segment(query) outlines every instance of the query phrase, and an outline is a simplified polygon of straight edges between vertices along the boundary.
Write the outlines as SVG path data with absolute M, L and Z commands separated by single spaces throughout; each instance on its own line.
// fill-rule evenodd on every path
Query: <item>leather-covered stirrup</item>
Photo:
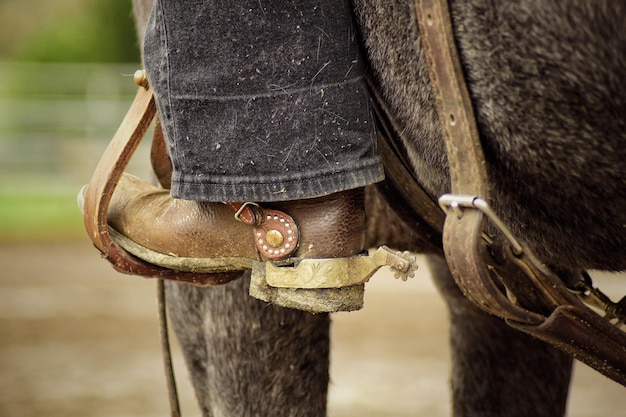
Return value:
M 152 91 L 147 84 L 144 82 L 139 88 L 133 101 L 121 124 L 102 156 L 89 183 L 81 194 L 84 201 L 83 207 L 84 221 L 87 232 L 94 245 L 118 272 L 146 277 L 159 278 L 191 283 L 202 286 L 224 284 L 240 276 L 240 272 L 218 273 L 202 273 L 173 270 L 148 263 L 134 256 L 121 247 L 111 236 L 107 220 L 109 206 L 114 191 L 129 161 L 149 127 L 156 113 L 156 105 Z M 142 84 L 142 79 L 138 77 L 137 83 Z
M 140 85 L 133 103 L 100 160 L 89 183 L 79 194 L 82 202 L 85 226 L 89 236 L 95 246 L 117 271 L 128 274 L 179 281 L 199 286 L 210 286 L 224 284 L 240 277 L 243 270 L 252 269 L 253 282 L 268 284 L 274 288 L 327 289 L 350 287 L 365 284 L 381 266 L 390 266 L 398 277 L 405 279 L 413 276 L 417 267 L 415 257 L 407 253 L 400 253 L 383 246 L 371 255 L 359 254 L 346 258 L 306 259 L 290 257 L 298 245 L 298 227 L 292 217 L 282 211 L 266 209 L 255 203 L 244 202 L 224 203 L 233 213 L 236 219 L 249 226 L 260 255 L 259 259 L 239 258 L 187 258 L 158 253 L 137 245 L 108 225 L 108 212 L 113 193 L 129 161 L 156 114 L 155 99 L 141 70 L 134 80 Z M 287 235 L 293 240 L 285 240 L 285 251 L 279 246 L 262 245 L 262 239 L 267 230 L 275 230 Z M 307 305 L 304 309 L 317 312 L 357 308 L 351 304 L 340 303 L 336 305 Z M 260 290 L 251 295 L 263 299 L 270 297 L 266 290 Z M 313 280 L 309 274 L 299 273 L 308 268 L 313 272 Z M 271 262 L 277 262 L 278 268 Z
M 504 225 L 498 225 L 499 219 L 489 210 L 490 192 L 485 161 L 472 106 L 454 39 L 450 14 L 446 0 L 416 0 L 416 11 L 422 43 L 429 68 L 429 73 L 436 97 L 437 109 L 447 149 L 453 195 L 443 196 L 440 203 L 448 214 L 444 225 L 443 242 L 446 259 L 457 284 L 467 298 L 484 311 L 502 318 L 512 327 L 527 333 L 566 352 L 622 385 L 626 385 L 626 333 L 588 308 L 579 298 L 568 289 L 560 278 L 542 263 L 525 247 L 517 242 Z M 484 230 L 488 217 L 506 238 L 486 241 Z

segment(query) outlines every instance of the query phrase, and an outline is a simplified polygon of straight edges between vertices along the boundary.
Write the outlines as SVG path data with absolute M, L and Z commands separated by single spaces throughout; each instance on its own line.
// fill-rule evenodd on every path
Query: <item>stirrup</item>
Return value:
M 134 100 L 122 122 L 103 154 L 88 185 L 78 195 L 84 199 L 83 213 L 86 230 L 94 245 L 116 270 L 122 273 L 187 282 L 202 285 L 211 285 L 222 284 L 237 278 L 239 274 L 228 273 L 222 274 L 205 274 L 194 272 L 182 272 L 154 265 L 144 261 L 128 252 L 113 239 L 107 222 L 108 210 L 113 193 L 129 161 L 149 127 L 156 113 L 156 106 L 153 94 L 142 71 L 135 74 L 135 82 L 140 85 Z

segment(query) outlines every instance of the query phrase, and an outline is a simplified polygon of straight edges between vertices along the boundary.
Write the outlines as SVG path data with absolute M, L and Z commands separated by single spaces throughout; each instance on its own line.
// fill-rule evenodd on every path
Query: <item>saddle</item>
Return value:
M 386 172 L 385 192 L 401 198 L 403 203 L 393 205 L 407 216 L 413 216 L 420 233 L 435 252 L 443 252 L 457 284 L 465 296 L 482 310 L 502 318 L 510 326 L 557 347 L 626 387 L 626 333 L 619 328 L 626 318 L 626 297 L 615 304 L 594 287 L 586 273 L 563 280 L 535 257 L 508 229 L 490 208 L 490 189 L 474 114 L 455 44 L 447 2 L 443 0 L 417 0 L 416 14 L 437 102 L 437 108 L 446 143 L 452 183 L 452 194 L 442 196 L 437 204 L 432 201 L 411 174 L 392 115 L 372 82 L 371 89 L 380 130 L 379 145 Z M 136 98 L 96 169 L 84 193 L 84 217 L 87 231 L 94 244 L 107 260 L 120 272 L 207 286 L 224 284 L 239 276 L 239 272 L 183 270 L 159 266 L 141 259 L 128 251 L 107 225 L 107 212 L 112 193 L 137 145 L 146 132 L 156 113 L 154 98 L 142 74 L 138 72 L 135 77 L 139 87 Z M 415 259 L 382 246 L 374 254 L 328 260 L 299 260 L 296 264 L 284 265 L 268 262 L 251 265 L 254 287 L 260 288 L 257 298 L 277 300 L 271 292 L 281 288 L 315 290 L 361 285 L 381 266 L 389 265 L 403 278 L 410 276 L 415 268 Z M 154 160 L 162 160 L 154 166 L 158 176 L 167 176 L 167 161 L 159 140 L 154 140 Z M 487 222 L 496 227 L 497 235 L 492 237 L 485 232 Z M 601 309 L 604 317 L 589 308 L 585 302 Z M 343 308 L 335 305 L 318 311 L 336 311 Z M 350 281 L 336 279 L 337 271 Z M 235 215 L 247 207 L 234 207 Z M 315 271 L 315 280 L 305 271 Z

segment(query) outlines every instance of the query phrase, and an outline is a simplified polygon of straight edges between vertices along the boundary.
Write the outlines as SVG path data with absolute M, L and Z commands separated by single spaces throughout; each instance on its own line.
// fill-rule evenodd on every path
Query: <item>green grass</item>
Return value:
M 85 235 L 81 212 L 78 208 L 75 194 L 43 193 L 0 193 L 0 242 L 42 241 L 75 239 Z

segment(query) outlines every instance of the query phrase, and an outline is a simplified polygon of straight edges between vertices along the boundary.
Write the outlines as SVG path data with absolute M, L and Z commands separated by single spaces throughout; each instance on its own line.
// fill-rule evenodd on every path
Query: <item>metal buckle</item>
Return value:
M 476 209 L 483 213 L 503 235 L 511 245 L 512 253 L 520 257 L 523 253 L 523 249 L 521 245 L 510 230 L 504 223 L 493 211 L 486 201 L 475 196 L 445 194 L 439 200 L 439 204 L 443 210 L 448 212 L 452 211 L 459 219 L 463 216 L 463 209 L 468 208 Z M 576 284 L 576 288 L 569 288 L 570 291 L 575 294 L 585 303 L 599 309 L 605 313 L 604 318 L 610 321 L 619 328 L 625 324 L 626 320 L 626 297 L 616 303 L 598 289 L 593 286 L 590 276 L 586 274 L 585 279 L 580 281 Z M 492 239 L 484 233 L 483 238 L 491 245 Z
M 513 252 L 517 257 L 523 254 L 523 248 L 510 230 L 498 216 L 494 212 L 486 201 L 477 197 L 465 195 L 458 195 L 446 194 L 440 197 L 439 202 L 440 207 L 447 212 L 451 211 L 460 219 L 463 215 L 463 208 L 471 208 L 476 209 L 483 213 L 505 237 L 510 244 Z M 491 238 L 483 233 L 483 237 L 490 245 L 492 242 Z
M 259 204 L 252 202 L 244 202 L 241 206 L 234 214 L 234 216 L 237 221 L 241 221 L 240 217 L 244 210 L 249 206 L 255 207 L 256 208 L 260 208 Z M 256 212 L 252 209 L 255 214 L 256 217 Z

